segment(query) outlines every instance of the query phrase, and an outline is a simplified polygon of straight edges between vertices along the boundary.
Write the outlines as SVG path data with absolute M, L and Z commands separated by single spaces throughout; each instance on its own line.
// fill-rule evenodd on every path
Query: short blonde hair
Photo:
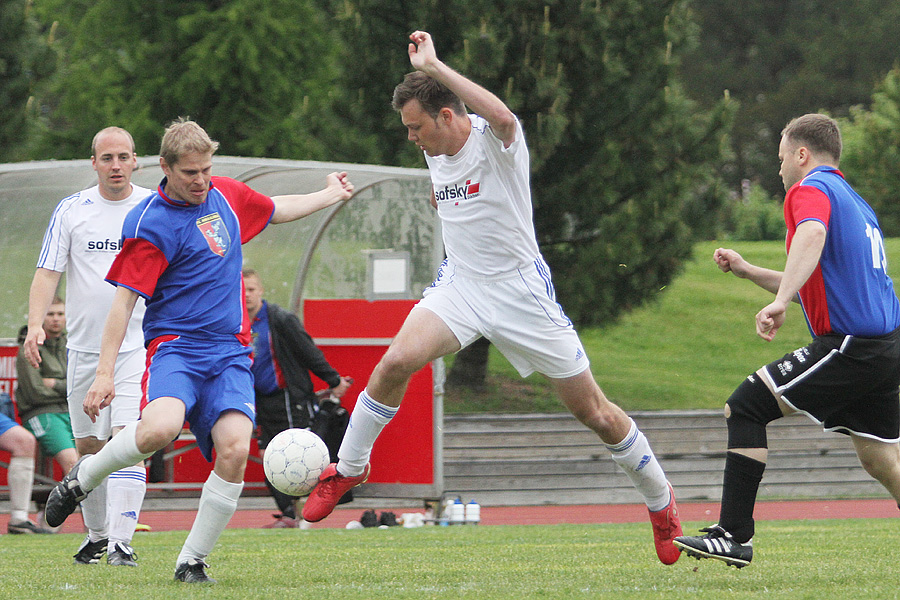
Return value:
M 200 125 L 186 117 L 180 117 L 167 126 L 162 139 L 160 151 L 161 158 L 170 166 L 176 164 L 184 154 L 195 152 L 205 154 L 214 154 L 219 147 L 219 143 L 211 139 L 207 133 Z

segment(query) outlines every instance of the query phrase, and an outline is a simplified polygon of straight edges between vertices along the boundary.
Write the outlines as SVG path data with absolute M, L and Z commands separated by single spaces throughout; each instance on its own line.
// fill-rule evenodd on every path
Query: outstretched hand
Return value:
M 411 65 L 417 70 L 422 71 L 426 71 L 430 65 L 437 64 L 438 60 L 432 38 L 429 33 L 421 31 L 414 31 L 409 37 L 412 43 L 409 44 L 408 51 Z

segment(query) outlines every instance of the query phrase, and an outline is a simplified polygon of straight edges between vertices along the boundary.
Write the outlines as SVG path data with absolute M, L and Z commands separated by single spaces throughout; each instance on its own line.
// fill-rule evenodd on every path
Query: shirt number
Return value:
M 870 242 L 873 264 L 873 268 L 882 270 L 887 273 L 886 256 L 882 234 L 879 229 L 873 227 L 867 223 L 866 226 L 866 234 Z

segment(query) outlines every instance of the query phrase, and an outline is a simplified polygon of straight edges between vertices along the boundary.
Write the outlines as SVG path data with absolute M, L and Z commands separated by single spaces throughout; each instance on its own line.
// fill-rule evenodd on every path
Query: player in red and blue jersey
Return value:
M 758 336 L 771 341 L 785 320 L 787 306 L 792 300 L 800 302 L 814 338 L 812 343 L 768 364 L 746 379 L 729 398 L 725 410 L 729 438 L 719 523 L 703 530 L 707 535 L 676 537 L 675 545 L 693 557 L 719 559 L 740 569 L 752 560 L 753 509 L 767 459 L 766 424 L 785 415 L 800 412 L 823 424 L 824 429 L 850 435 L 864 469 L 887 489 L 900 505 L 900 305 L 887 270 L 882 234 L 874 210 L 848 185 L 838 167 L 842 146 L 838 123 L 823 114 L 808 114 L 791 121 L 783 131 L 779 151 L 781 175 L 787 192 L 784 209 L 787 232 L 787 260 L 783 273 L 750 264 L 733 250 L 718 248 L 713 257 L 722 271 L 744 278 L 775 294 L 775 299 L 755 316 Z
M 84 401 L 84 412 L 93 419 L 115 396 L 112 376 L 115 358 L 124 335 L 126 324 L 139 295 L 147 301 L 143 329 L 148 352 L 141 420 L 125 428 L 97 454 L 83 457 L 49 496 L 46 522 L 60 524 L 108 473 L 151 456 L 178 436 L 186 419 L 207 461 L 216 449 L 215 467 L 203 487 L 197 516 L 176 562 L 175 580 L 191 583 L 213 582 L 206 574 L 206 559 L 236 509 L 241 490 L 255 417 L 249 327 L 241 277 L 242 259 L 241 247 L 271 223 L 289 222 L 350 198 L 354 190 L 345 173 L 328 174 L 326 188 L 310 194 L 267 197 L 232 179 L 211 176 L 213 155 L 218 146 L 196 122 L 180 119 L 169 126 L 162 139 L 160 163 L 165 176 L 157 192 L 136 206 L 124 221 L 122 247 L 106 279 L 118 288 L 107 319 L 95 381 Z

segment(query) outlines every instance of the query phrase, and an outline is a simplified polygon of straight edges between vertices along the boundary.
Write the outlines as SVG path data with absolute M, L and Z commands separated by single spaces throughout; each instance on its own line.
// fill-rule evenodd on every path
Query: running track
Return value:
M 481 506 L 482 525 L 523 525 L 645 522 L 648 518 L 645 505 L 622 505 L 559 505 L 496 507 Z M 886 518 L 900 516 L 897 505 L 888 499 L 861 499 L 853 500 L 791 501 L 757 502 L 754 516 L 758 520 L 835 519 L 858 518 Z M 189 530 L 196 510 L 144 510 L 140 516 L 140 522 L 149 526 L 155 531 Z M 682 521 L 709 524 L 718 520 L 718 503 L 682 503 L 679 508 Z M 238 510 L 229 523 L 229 528 L 259 528 L 273 521 L 272 510 Z M 364 508 L 334 510 L 333 514 L 311 528 L 344 528 L 349 521 L 359 519 Z M 80 513 L 76 513 L 62 526 L 61 533 L 76 533 L 84 531 Z M 422 512 L 421 505 L 411 504 L 409 508 L 385 508 L 398 516 L 404 512 Z M 1 514 L 0 519 L 0 532 L 5 533 L 9 514 Z

